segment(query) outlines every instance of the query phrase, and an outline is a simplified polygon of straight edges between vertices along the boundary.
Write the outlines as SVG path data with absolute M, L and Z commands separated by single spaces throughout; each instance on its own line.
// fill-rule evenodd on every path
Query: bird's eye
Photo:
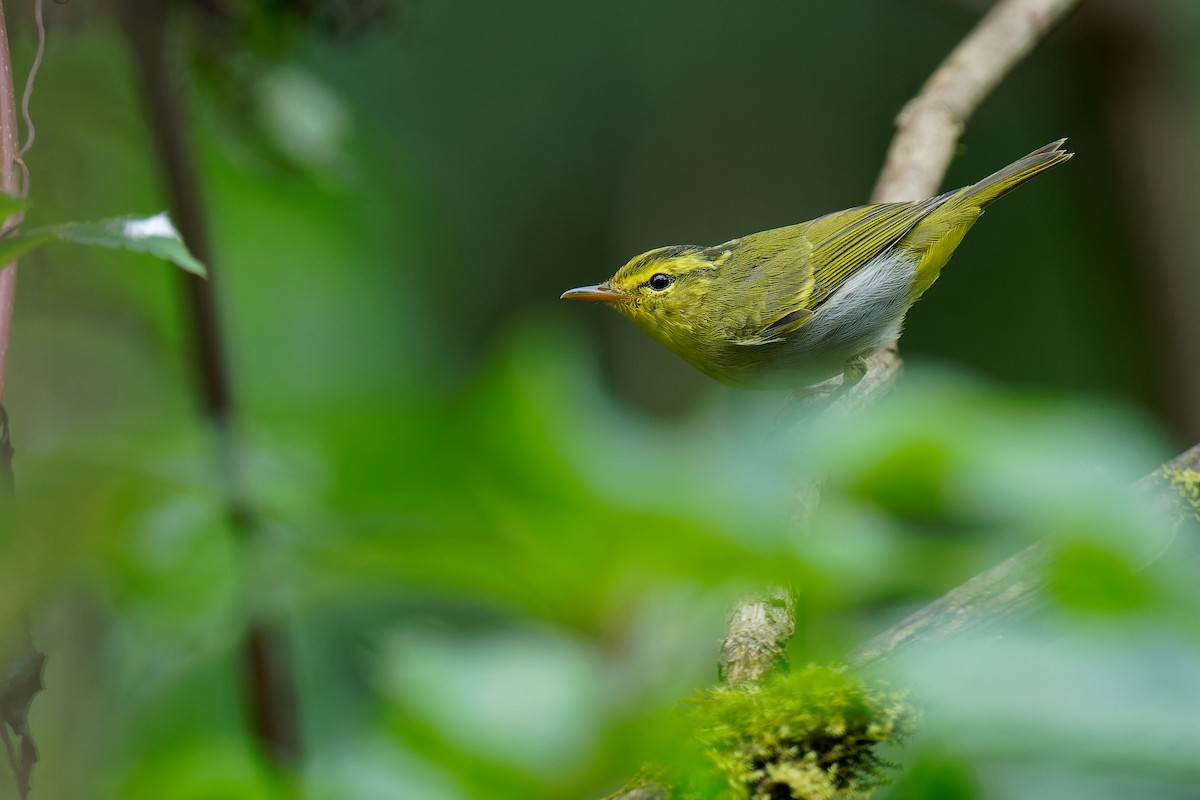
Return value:
M 672 276 L 662 273 L 657 273 L 650 278 L 647 284 L 650 288 L 656 291 L 663 291 L 673 283 L 674 279 Z

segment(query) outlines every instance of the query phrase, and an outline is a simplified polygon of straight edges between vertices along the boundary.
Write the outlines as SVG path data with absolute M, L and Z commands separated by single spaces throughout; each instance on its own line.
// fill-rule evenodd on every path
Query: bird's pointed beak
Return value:
M 614 304 L 630 303 L 634 298 L 628 293 L 615 289 L 605 282 L 601 284 L 586 286 L 571 289 L 561 294 L 560 299 L 567 299 L 587 301 L 599 301 Z

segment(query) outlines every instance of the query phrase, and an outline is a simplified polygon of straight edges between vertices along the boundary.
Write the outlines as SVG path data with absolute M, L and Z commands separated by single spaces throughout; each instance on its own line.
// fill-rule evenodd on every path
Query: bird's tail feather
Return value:
M 912 290 L 914 301 L 934 282 L 967 231 L 979 217 L 985 207 L 1001 196 L 1048 169 L 1069 159 L 1074 154 L 1061 150 L 1066 139 L 1061 139 L 1033 152 L 974 184 L 939 197 L 935 209 L 913 231 L 906 240 L 908 246 L 922 255 L 917 267 L 917 277 Z
M 1070 159 L 1073 154 L 1062 149 L 1066 139 L 1059 139 L 1031 153 L 970 186 L 957 197 L 950 199 L 956 205 L 969 205 L 984 208 L 992 202 L 1032 178 L 1053 167 Z

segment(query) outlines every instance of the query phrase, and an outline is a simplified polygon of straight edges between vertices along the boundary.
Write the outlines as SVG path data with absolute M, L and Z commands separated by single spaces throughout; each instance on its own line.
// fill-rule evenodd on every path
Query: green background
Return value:
M 785 438 L 770 428 L 783 397 L 745 394 L 711 383 L 608 309 L 559 302 L 563 289 L 604 279 L 634 254 L 668 243 L 711 244 L 867 201 L 902 106 L 980 16 L 983 3 L 925 0 L 614 2 L 419 0 L 374 19 L 371 4 L 316 4 L 316 23 L 276 3 L 176 4 L 170 38 L 213 244 L 212 270 L 234 389 L 236 464 L 260 524 L 247 542 L 227 524 L 213 430 L 197 411 L 179 274 L 144 257 L 54 245 L 22 262 L 7 382 L 22 523 L 4 542 L 5 630 L 27 611 L 50 667 L 32 719 L 43 757 L 34 777 L 43 797 L 600 797 L 673 748 L 675 700 L 711 683 L 726 607 L 743 590 L 772 581 L 803 586 L 793 662 L 832 660 L 910 611 L 1044 535 L 1058 543 L 1050 617 L 1011 634 L 999 651 L 989 639 L 914 657 L 891 676 L 932 701 L 925 735 L 894 759 L 909 765 L 895 797 L 1186 797 L 1199 778 L 1192 544 L 1147 572 L 1144 539 L 1159 530 L 1124 504 L 1119 488 L 1200 437 L 1200 274 L 1196 240 L 1200 13 L 1192 3 L 1087 3 L 1021 63 L 970 120 L 944 186 L 963 185 L 1062 135 L 1077 157 L 997 204 L 969 235 L 941 279 L 910 315 L 901 345 L 910 376 L 898 400 L 864 418 Z M 102 7 L 47 3 L 49 44 L 30 107 L 37 127 L 28 225 L 160 210 L 166 206 L 125 37 Z M 292 781 L 273 776 L 244 729 L 239 646 L 248 617 L 279 627 L 294 671 L 306 757 Z M 814 532 L 795 535 L 793 490 L 810 474 L 832 475 Z M 17 74 L 23 77 L 34 51 L 27 9 L 7 6 Z M 354 31 L 327 30 L 340 13 L 362 24 Z

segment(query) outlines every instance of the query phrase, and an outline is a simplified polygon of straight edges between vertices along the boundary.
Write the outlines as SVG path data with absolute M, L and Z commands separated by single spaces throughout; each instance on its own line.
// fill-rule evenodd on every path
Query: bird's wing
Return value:
M 710 261 L 724 272 L 732 291 L 711 297 L 718 309 L 719 325 L 727 339 L 737 344 L 752 345 L 773 341 L 809 316 L 808 301 L 814 290 L 813 272 L 805 266 L 810 262 L 812 243 L 803 235 L 806 223 L 752 235 L 712 248 L 709 254 Z
M 755 235 L 742 240 L 751 248 L 747 258 L 753 265 L 746 276 L 769 287 L 760 306 L 744 320 L 743 333 L 734 340 L 739 344 L 754 345 L 776 341 L 802 326 L 817 308 L 864 266 L 893 246 L 945 198 L 940 197 L 917 203 L 892 203 L 868 205 L 837 212 L 797 226 L 787 246 L 779 249 L 758 248 L 766 252 L 755 253 L 752 240 L 760 235 L 779 241 L 784 230 Z
M 922 219 L 943 201 L 944 196 L 917 203 L 886 203 L 859 207 L 821 217 L 811 223 L 806 234 L 813 243 L 812 264 L 815 285 L 813 295 L 809 299 L 809 307 L 814 309 L 826 300 L 851 277 L 867 264 L 887 251 L 909 232 Z

